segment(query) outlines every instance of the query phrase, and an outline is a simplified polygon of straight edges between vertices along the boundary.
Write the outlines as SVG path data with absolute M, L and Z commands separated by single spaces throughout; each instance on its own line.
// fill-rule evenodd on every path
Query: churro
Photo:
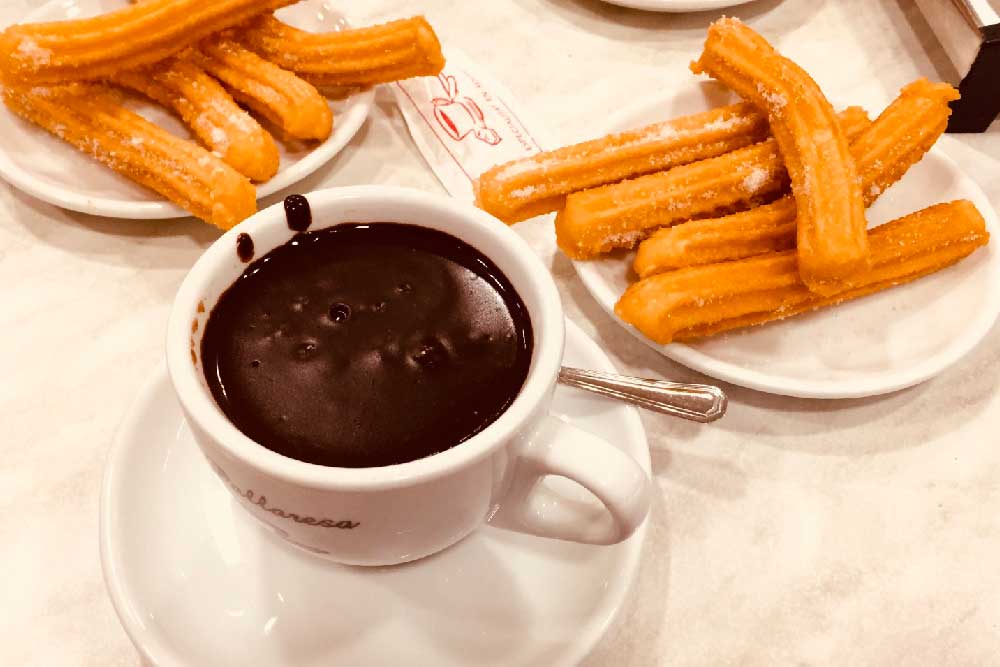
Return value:
M 852 142 L 851 151 L 855 158 L 866 204 L 873 202 L 881 193 L 900 179 L 915 163 L 920 161 L 945 131 L 951 114 L 950 103 L 959 99 L 959 92 L 949 84 L 937 83 L 921 78 L 903 87 L 899 95 L 878 117 L 872 127 Z
M 716 157 L 627 181 L 571 194 L 555 220 L 557 244 L 569 257 L 576 259 L 589 259 L 619 248 L 631 248 L 656 228 L 735 207 L 779 193 L 787 184 L 787 177 L 775 139 L 768 140 Z
M 437 36 L 427 21 L 421 16 L 391 22 L 376 26 L 321 33 L 311 33 L 292 27 L 269 14 L 256 18 L 241 31 L 241 39 L 251 48 L 278 65 L 299 74 L 317 86 L 360 86 L 380 84 L 420 76 L 437 75 L 442 69 L 445 62 Z
M 842 291 L 831 296 L 813 293 L 801 280 L 795 251 L 768 254 L 743 260 L 682 269 L 649 277 L 631 285 L 616 305 L 616 313 L 651 339 L 662 344 L 699 338 L 729 330 L 778 320 L 864 296 L 915 280 L 958 262 L 989 241 L 984 219 L 971 202 L 960 200 L 936 205 L 873 229 L 868 235 L 871 252 L 871 265 L 853 276 Z
M 0 33 L 0 72 L 6 84 L 50 84 L 107 77 L 123 70 L 153 63 L 178 53 L 195 42 L 213 33 L 242 23 L 258 14 L 292 4 L 293 0 L 149 0 L 91 18 L 43 23 L 14 25 Z
M 640 278 L 677 268 L 739 259 L 795 247 L 797 209 L 793 197 L 786 196 L 770 204 L 719 218 L 709 218 L 691 221 L 658 231 L 640 244 L 633 268 Z M 900 179 L 911 166 L 920 160 L 945 130 L 950 113 L 949 102 L 958 98 L 958 93 L 951 85 L 920 79 L 904 87 L 899 95 L 866 130 L 852 137 L 851 149 L 861 181 L 865 205 L 870 205 L 886 189 Z
M 769 133 L 766 118 L 747 104 L 736 104 L 667 121 L 542 153 L 496 166 L 479 176 L 476 183 L 477 205 L 508 224 L 560 209 L 570 193 L 605 185 L 717 156 L 766 139 Z
M 493 167 L 479 176 L 475 183 L 477 206 L 509 224 L 560 210 L 565 204 L 566 197 L 572 193 L 607 185 L 721 155 L 765 139 L 769 133 L 766 118 L 747 104 L 741 103 L 646 126 L 523 158 Z M 842 112 L 841 122 L 855 126 L 871 122 L 861 107 L 849 107 Z
M 657 228 L 731 209 L 741 209 L 779 194 L 788 184 L 787 174 L 775 139 L 773 138 L 725 154 L 625 181 L 569 194 L 555 222 L 558 246 L 573 259 L 590 259 L 613 250 L 632 248 Z M 840 119 L 852 134 L 872 123 L 862 109 L 851 107 L 841 112 Z
M 278 148 L 270 134 L 237 104 L 221 85 L 201 68 L 181 58 L 170 58 L 153 66 L 120 72 L 111 79 L 114 83 L 136 91 L 174 111 L 194 133 L 202 144 L 238 171 L 254 181 L 267 181 L 278 171 L 280 159 Z
M 702 56 L 692 66 L 693 72 L 709 74 L 767 113 L 772 132 L 780 147 L 790 178 L 798 210 L 797 251 L 803 280 L 813 290 L 823 294 L 837 293 L 856 273 L 868 267 L 869 259 L 863 201 L 858 177 L 846 138 L 837 121 L 832 107 L 816 83 L 801 67 L 777 53 L 767 41 L 737 19 L 723 18 L 710 25 Z
M 234 98 L 265 119 L 289 138 L 303 140 L 326 140 L 333 130 L 333 114 L 327 101 L 314 86 L 293 73 L 278 66 L 244 47 L 229 34 L 224 33 L 203 41 L 187 57 L 221 81 Z
M 867 111 L 862 106 L 849 106 L 838 112 L 837 117 L 840 126 L 845 135 L 852 140 L 858 136 L 872 125 L 872 121 Z
M 200 218 L 223 229 L 228 229 L 256 211 L 255 188 L 247 179 L 217 157 L 196 144 L 176 137 L 122 106 L 114 90 L 102 85 L 77 83 L 60 86 L 23 88 L 6 86 L 3 90 L 4 103 L 15 113 L 93 157 L 115 171 L 151 189 Z
M 792 195 L 786 195 L 768 204 L 724 216 L 698 219 L 658 230 L 639 244 L 632 268 L 640 279 L 680 268 L 740 259 L 795 247 L 797 205 Z

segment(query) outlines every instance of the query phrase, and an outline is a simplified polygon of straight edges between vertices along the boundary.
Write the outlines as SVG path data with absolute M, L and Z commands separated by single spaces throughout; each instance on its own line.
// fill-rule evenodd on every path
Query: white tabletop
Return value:
M 588 661 L 591 665 L 722 664 L 988 664 L 1000 655 L 1000 403 L 1000 327 L 978 349 L 946 374 L 917 388 L 876 399 L 829 402 L 787 399 L 730 387 L 731 413 L 715 425 L 699 426 L 645 413 L 658 492 L 639 582 L 619 622 Z M 3 362 L 0 404 L 0 665 L 137 665 L 138 660 L 104 592 L 97 549 L 98 493 L 104 460 L 113 433 L 140 384 L 160 361 L 169 303 L 186 270 L 218 233 L 200 222 L 140 222 L 101 219 L 60 211 L 2 185 L 0 189 L 0 358 Z M 359 23 L 424 11 L 445 42 L 456 45 L 492 70 L 556 137 L 567 142 L 597 135 L 608 115 L 655 89 L 688 80 L 687 62 L 697 54 L 712 14 L 669 16 L 617 9 L 592 0 L 517 0 L 478 2 L 380 0 L 350 5 Z M 950 77 L 950 66 L 912 0 L 760 0 L 729 12 L 747 20 L 813 73 L 832 96 L 878 106 L 915 76 Z M 380 92 L 377 112 L 344 154 L 303 185 L 303 191 L 329 185 L 386 183 L 441 190 L 414 148 L 390 96 Z M 565 258 L 555 253 L 551 228 L 532 221 L 518 227 L 551 263 L 570 315 L 601 343 L 622 372 L 684 380 L 700 378 L 637 343 L 591 301 Z M 1000 122 L 989 133 L 946 142 L 946 149 L 1000 206 Z M 41 0 L 8 0 L 0 5 L 0 23 L 10 23 Z

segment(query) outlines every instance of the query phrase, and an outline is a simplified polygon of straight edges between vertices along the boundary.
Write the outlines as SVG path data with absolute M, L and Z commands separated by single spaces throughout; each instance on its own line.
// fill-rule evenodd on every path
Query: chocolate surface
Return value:
M 274 451 L 302 461 L 337 467 L 374 467 L 412 461 L 455 446 L 488 426 L 512 403 L 527 375 L 532 349 L 532 327 L 523 303 L 501 271 L 480 252 L 450 235 L 410 225 L 381 223 L 366 225 L 344 225 L 301 234 L 249 265 L 243 275 L 223 294 L 210 315 L 202 343 L 203 366 L 211 391 L 228 418 L 250 438 Z

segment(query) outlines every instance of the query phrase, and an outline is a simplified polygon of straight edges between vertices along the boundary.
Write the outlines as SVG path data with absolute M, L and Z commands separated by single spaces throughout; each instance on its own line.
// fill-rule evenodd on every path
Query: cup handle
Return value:
M 630 457 L 607 442 L 556 417 L 548 414 L 534 435 L 519 453 L 510 488 L 499 509 L 490 520 L 491 525 L 528 534 L 589 544 L 608 545 L 623 541 L 633 534 L 646 517 L 650 505 L 649 479 L 645 471 Z M 547 474 L 565 477 L 581 485 L 599 499 L 604 506 L 603 511 L 595 512 L 593 502 L 584 507 L 579 502 L 562 500 L 550 493 L 542 497 L 537 484 Z

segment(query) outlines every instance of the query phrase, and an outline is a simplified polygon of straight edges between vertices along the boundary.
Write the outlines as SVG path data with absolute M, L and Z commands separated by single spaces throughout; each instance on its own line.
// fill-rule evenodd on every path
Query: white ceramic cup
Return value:
M 596 544 L 612 544 L 629 537 L 643 521 L 649 508 L 648 477 L 635 461 L 610 444 L 549 415 L 549 407 L 563 355 L 564 317 L 557 289 L 546 267 L 515 231 L 471 205 L 413 190 L 376 186 L 329 189 L 308 195 L 313 215 L 312 231 L 344 223 L 404 222 L 446 232 L 482 251 L 503 271 L 525 303 L 533 326 L 534 344 L 529 372 L 521 391 L 509 407 L 493 424 L 463 443 L 432 456 L 399 465 L 358 469 L 325 467 L 288 458 L 257 444 L 237 429 L 216 404 L 204 378 L 200 355 L 201 334 L 217 298 L 247 269 L 236 253 L 237 235 L 244 233 L 252 238 L 257 259 L 292 238 L 282 205 L 271 206 L 220 237 L 194 265 L 178 292 L 169 321 L 166 354 L 170 377 L 192 432 L 206 458 L 245 509 L 292 544 L 337 562 L 360 565 L 397 564 L 430 555 L 453 544 L 487 521 L 532 534 Z M 608 510 L 599 519 L 578 517 L 552 503 L 531 503 L 533 484 L 546 474 L 568 477 L 592 492 Z M 393 419 L 395 415 L 372 415 L 373 419 Z

